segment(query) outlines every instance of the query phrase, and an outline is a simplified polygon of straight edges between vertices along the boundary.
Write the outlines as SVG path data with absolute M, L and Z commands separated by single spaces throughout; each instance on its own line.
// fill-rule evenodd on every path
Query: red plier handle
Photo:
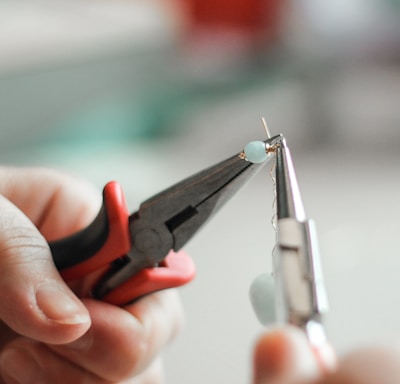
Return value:
M 92 287 L 94 297 L 119 305 L 123 305 L 151 292 L 184 284 L 193 279 L 195 272 L 193 262 L 184 253 L 171 251 L 179 251 L 208 220 L 251 178 L 261 169 L 266 162 L 257 164 L 246 161 L 241 152 L 229 158 L 190 176 L 151 197 L 142 203 L 137 212 L 128 215 L 122 188 L 114 181 L 104 187 L 103 205 L 96 219 L 85 229 L 73 236 L 50 244 L 55 263 L 66 280 L 81 279 L 94 272 L 101 272 L 101 276 Z M 276 136 L 265 141 L 266 148 L 276 142 L 281 136 Z
M 103 205 L 96 219 L 86 228 L 72 236 L 49 244 L 52 251 L 54 261 L 64 279 L 70 281 L 81 279 L 90 274 L 97 271 L 102 271 L 101 277 L 94 283 L 93 292 L 98 291 L 98 286 L 103 283 L 104 276 L 109 277 L 132 248 L 129 221 L 130 216 L 126 206 L 123 190 L 117 182 L 109 182 L 103 189 Z M 104 301 L 121 306 L 129 303 L 143 296 L 153 292 L 186 284 L 195 277 L 195 269 L 193 261 L 184 253 L 170 251 L 158 266 L 144 268 L 128 278 L 112 290 L 99 298 Z

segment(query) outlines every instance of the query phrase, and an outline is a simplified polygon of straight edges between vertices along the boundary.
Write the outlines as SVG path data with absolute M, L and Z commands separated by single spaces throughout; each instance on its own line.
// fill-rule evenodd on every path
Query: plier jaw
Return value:
M 275 176 L 276 190 L 277 246 L 273 255 L 273 267 L 275 280 L 276 302 L 276 312 L 278 322 L 289 323 L 296 325 L 304 329 L 310 341 L 314 344 L 324 343 L 325 339 L 322 323 L 323 314 L 327 311 L 328 306 L 321 266 L 315 226 L 313 221 L 306 218 L 305 212 L 290 151 L 284 138 L 276 148 L 276 155 Z
M 292 218 L 303 222 L 306 218 L 305 212 L 295 171 L 291 154 L 284 137 L 275 148 L 276 152 L 276 159 L 275 176 L 276 188 L 277 210 L 277 219 Z

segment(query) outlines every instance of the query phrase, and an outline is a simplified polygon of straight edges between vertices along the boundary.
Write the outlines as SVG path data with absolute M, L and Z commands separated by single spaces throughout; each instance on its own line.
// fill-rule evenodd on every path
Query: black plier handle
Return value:
M 101 271 L 100 277 L 93 285 L 92 293 L 97 298 L 118 305 L 124 305 L 154 291 L 182 285 L 192 280 L 195 275 L 195 268 L 192 260 L 182 252 L 178 252 L 206 221 L 246 183 L 266 163 L 258 164 L 252 163 L 243 158 L 242 153 L 238 154 L 185 179 L 142 203 L 138 211 L 129 215 L 126 207 L 124 195 L 118 183 L 112 181 L 106 185 L 103 192 L 103 205 L 96 219 L 86 228 L 74 235 L 49 244 L 55 263 L 65 280 L 78 280 L 97 271 Z M 265 141 L 266 147 L 280 137 L 274 137 Z

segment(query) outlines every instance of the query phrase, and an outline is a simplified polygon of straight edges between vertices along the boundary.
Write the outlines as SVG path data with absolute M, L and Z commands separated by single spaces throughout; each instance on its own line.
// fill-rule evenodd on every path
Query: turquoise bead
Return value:
M 252 141 L 247 144 L 244 149 L 244 153 L 246 158 L 249 162 L 256 163 L 261 163 L 265 161 L 268 157 L 268 155 L 266 151 L 266 147 L 264 142 L 260 141 Z
M 253 307 L 255 313 L 258 319 L 262 325 L 270 325 L 276 322 L 277 318 L 276 316 L 275 299 L 275 285 L 273 277 L 270 275 L 265 273 L 260 275 L 254 279 L 251 285 L 249 293 L 250 295 L 250 301 Z

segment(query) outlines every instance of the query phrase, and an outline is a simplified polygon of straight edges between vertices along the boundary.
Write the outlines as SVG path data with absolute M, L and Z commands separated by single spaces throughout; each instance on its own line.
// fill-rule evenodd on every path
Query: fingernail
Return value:
M 18 349 L 11 348 L 6 350 L 0 357 L 0 365 L 2 374 L 4 379 L 6 383 L 21 384 L 34 383 L 38 382 L 38 378 L 40 370 L 40 368 L 34 359 L 23 351 Z
M 321 372 L 321 368 L 305 334 L 301 331 L 297 329 L 288 328 L 287 333 L 291 341 L 292 346 L 291 359 L 293 370 L 292 369 L 293 374 L 299 377 L 309 380 L 317 378 Z
M 335 370 L 337 367 L 337 360 L 336 355 L 331 345 L 327 344 L 325 344 L 320 346 L 315 350 L 315 354 L 319 363 L 320 363 L 322 369 L 327 372 L 331 372 Z
M 46 282 L 38 286 L 36 292 L 36 297 L 37 305 L 46 317 L 51 320 L 61 324 L 81 324 L 90 322 L 90 318 L 83 304 L 71 293 L 67 291 L 61 286 L 55 282 Z

